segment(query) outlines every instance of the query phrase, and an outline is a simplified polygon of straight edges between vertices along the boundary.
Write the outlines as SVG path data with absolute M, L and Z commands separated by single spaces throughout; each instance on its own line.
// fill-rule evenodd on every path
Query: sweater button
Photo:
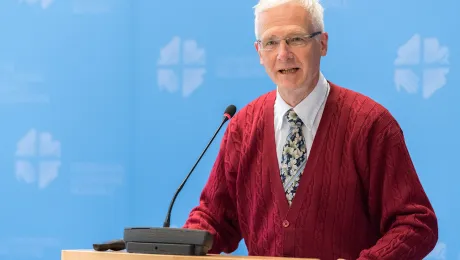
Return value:
M 289 221 L 285 220 L 284 220 L 282 224 L 283 226 L 283 227 L 287 228 L 289 225 Z

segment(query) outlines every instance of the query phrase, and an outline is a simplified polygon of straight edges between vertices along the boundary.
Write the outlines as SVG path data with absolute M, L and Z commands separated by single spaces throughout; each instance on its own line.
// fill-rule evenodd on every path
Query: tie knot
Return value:
M 303 123 L 301 119 L 298 116 L 293 109 L 287 110 L 286 117 L 290 126 L 291 127 L 301 127 Z

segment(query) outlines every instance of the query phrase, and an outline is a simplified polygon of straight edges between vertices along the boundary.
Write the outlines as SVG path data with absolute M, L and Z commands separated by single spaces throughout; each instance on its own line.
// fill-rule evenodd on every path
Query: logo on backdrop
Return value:
M 61 145 L 59 141 L 54 140 L 51 134 L 47 132 L 39 132 L 35 129 L 31 129 L 17 142 L 16 149 L 16 154 L 15 173 L 17 180 L 30 184 L 36 184 L 40 190 L 47 187 L 51 182 L 57 178 L 61 163 L 60 159 L 61 155 Z
M 205 51 L 203 48 L 199 48 L 197 42 L 194 40 L 183 40 L 179 37 L 176 36 L 164 47 L 160 51 L 160 56 L 157 63 L 158 67 L 157 74 L 157 83 L 160 91 L 167 91 L 170 93 L 177 93 L 179 90 L 184 98 L 188 97 L 203 84 L 206 71 L 205 64 L 206 64 L 205 55 Z
M 426 99 L 430 98 L 435 92 L 445 86 L 446 82 L 446 76 L 449 72 L 448 61 L 449 50 L 446 46 L 441 46 L 437 38 L 422 38 L 419 34 L 415 34 L 410 40 L 398 48 L 397 56 L 398 55 L 394 63 L 397 67 L 395 71 L 394 78 L 398 92 L 403 89 L 410 94 L 417 94 L 421 92 L 422 97 Z
M 41 5 L 39 6 L 43 9 L 46 9 L 52 4 L 54 0 L 18 0 L 20 4 L 25 3 L 32 6 L 35 5 Z

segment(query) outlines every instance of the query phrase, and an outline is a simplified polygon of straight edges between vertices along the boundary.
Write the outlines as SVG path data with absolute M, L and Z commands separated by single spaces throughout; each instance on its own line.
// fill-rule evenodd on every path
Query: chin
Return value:
M 280 79 L 278 78 L 275 82 L 278 87 L 286 89 L 296 89 L 302 86 L 302 80 L 298 79 Z
M 285 89 L 295 89 L 299 87 L 299 83 L 293 82 L 281 82 L 281 81 L 276 85 L 279 87 Z

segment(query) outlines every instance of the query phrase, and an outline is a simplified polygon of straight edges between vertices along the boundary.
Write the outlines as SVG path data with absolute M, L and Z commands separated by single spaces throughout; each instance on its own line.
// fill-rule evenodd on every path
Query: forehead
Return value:
M 263 38 L 273 36 L 283 36 L 288 34 L 297 33 L 308 33 L 311 26 L 311 18 L 307 10 L 298 4 L 294 3 L 288 3 L 267 10 L 259 14 L 258 28 L 260 33 L 260 37 Z

